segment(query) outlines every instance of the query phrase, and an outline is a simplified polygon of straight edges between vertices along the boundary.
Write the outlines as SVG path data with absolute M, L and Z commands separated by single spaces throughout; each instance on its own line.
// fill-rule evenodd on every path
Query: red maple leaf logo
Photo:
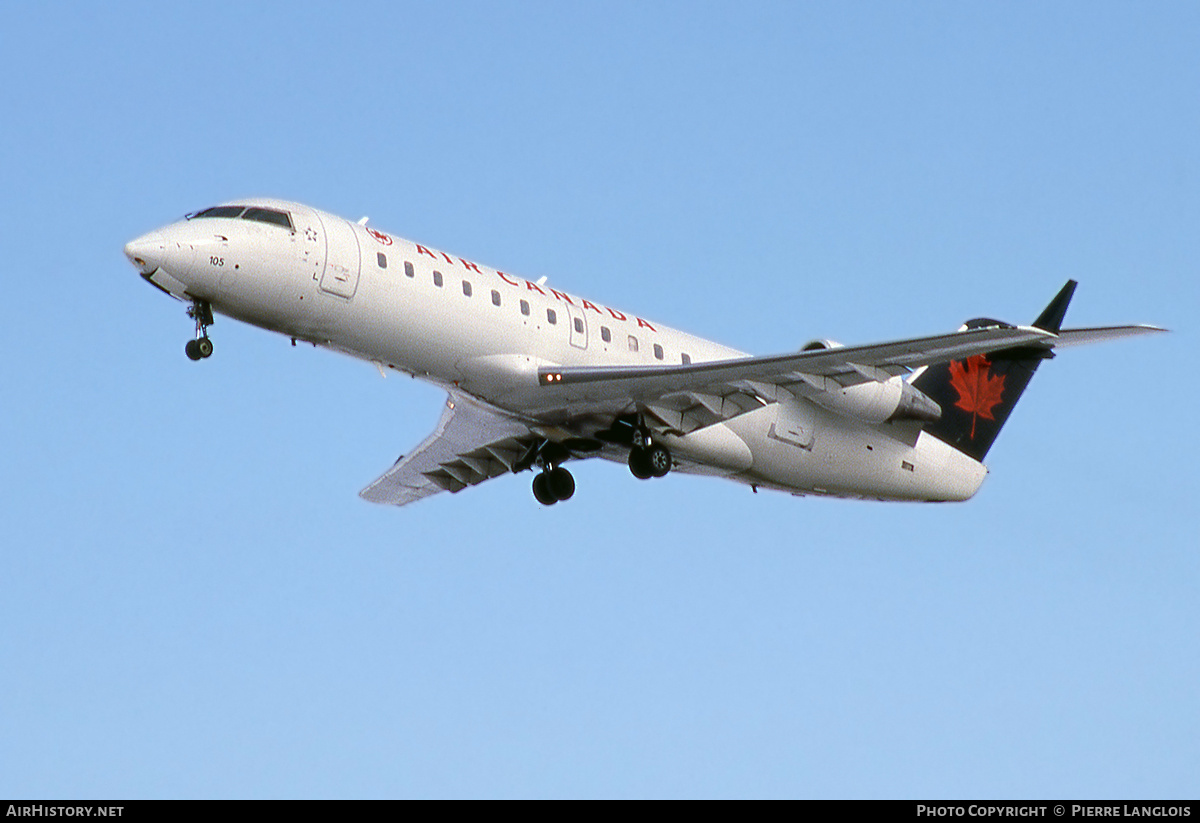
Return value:
M 389 247 L 393 242 L 391 237 L 381 232 L 369 227 L 364 227 L 369 234 L 382 244 Z
M 972 414 L 971 440 L 975 438 L 975 422 L 980 417 L 989 420 L 995 420 L 991 409 L 1001 402 L 1005 376 L 1001 375 L 994 377 L 990 376 L 990 363 L 983 354 L 967 358 L 965 369 L 960 361 L 951 361 L 949 366 L 951 387 L 960 395 L 956 407 Z

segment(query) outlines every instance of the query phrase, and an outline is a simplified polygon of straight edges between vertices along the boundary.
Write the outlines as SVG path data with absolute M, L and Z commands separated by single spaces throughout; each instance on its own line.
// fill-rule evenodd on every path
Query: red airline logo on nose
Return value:
M 393 242 L 391 237 L 383 233 L 368 227 L 364 227 L 368 233 L 372 235 L 377 241 L 386 246 L 390 246 Z

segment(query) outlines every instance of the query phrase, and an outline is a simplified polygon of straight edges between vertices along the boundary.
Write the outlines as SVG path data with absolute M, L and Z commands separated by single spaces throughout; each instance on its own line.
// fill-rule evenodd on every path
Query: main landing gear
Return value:
M 207 301 L 195 300 L 187 310 L 187 315 L 195 320 L 195 339 L 188 341 L 185 347 L 185 353 L 190 360 L 197 361 L 209 357 L 213 352 L 213 344 L 208 335 L 208 327 L 213 324 L 214 320 L 210 305 Z
M 571 451 L 565 444 L 546 440 L 531 445 L 527 452 L 513 467 L 514 472 L 537 466 L 538 470 L 532 482 L 533 493 L 538 502 L 546 506 L 569 499 L 574 495 L 576 486 L 573 475 L 560 464 L 572 457 Z M 592 449 L 591 444 L 580 441 L 577 445 L 586 451 Z
M 629 415 L 618 420 L 611 429 L 598 433 L 595 439 L 577 439 L 573 441 L 553 442 L 545 440 L 530 445 L 524 455 L 511 468 L 516 473 L 536 466 L 539 470 L 532 482 L 533 493 L 538 502 L 547 506 L 570 499 L 575 491 L 575 479 L 561 464 L 581 452 L 596 451 L 601 440 L 620 446 L 630 445 L 628 462 L 631 472 L 640 479 L 666 476 L 673 468 L 673 459 L 669 450 L 663 445 L 653 442 L 651 432 L 642 419 Z
M 560 501 L 570 500 L 575 491 L 575 482 L 572 474 L 566 469 L 560 466 L 555 467 L 547 466 L 534 477 L 532 485 L 533 493 L 538 502 L 548 506 Z
M 634 431 L 632 447 L 629 454 L 628 463 L 631 473 L 639 479 L 646 479 L 665 476 L 672 469 L 672 459 L 669 451 L 662 445 L 653 443 L 649 430 L 643 426 L 638 426 Z

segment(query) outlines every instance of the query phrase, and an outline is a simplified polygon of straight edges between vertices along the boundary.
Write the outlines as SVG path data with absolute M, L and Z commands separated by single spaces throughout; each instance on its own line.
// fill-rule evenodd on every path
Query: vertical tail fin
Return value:
M 973 458 L 982 462 L 1042 360 L 1052 358 L 1054 353 L 1048 348 L 1025 346 L 1008 349 L 928 367 L 912 382 L 913 386 L 941 405 L 942 415 L 939 420 L 924 427 L 926 431 Z M 1077 283 L 1070 279 L 1032 324 L 1036 327 L 1054 333 L 1059 331 Z M 964 328 L 975 328 L 1005 324 L 985 317 L 967 321 Z

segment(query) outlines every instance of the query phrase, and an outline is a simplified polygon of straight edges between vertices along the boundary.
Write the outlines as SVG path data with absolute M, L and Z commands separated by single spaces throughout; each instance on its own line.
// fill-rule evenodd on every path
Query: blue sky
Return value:
M 91 797 L 491 796 L 1196 797 L 1200 753 L 1200 624 L 1195 423 L 1200 195 L 1200 7 L 1187 3 L 441 3 L 409 4 L 13 4 L 0 31 L 0 211 L 9 294 L 0 304 L 5 547 L 0 556 L 0 796 Z M 355 493 L 430 431 L 442 407 L 438 390 L 220 318 L 214 359 L 194 365 L 182 353 L 191 328 L 181 306 L 142 283 L 120 252 L 125 241 L 207 204 L 253 194 L 292 198 L 511 271 L 758 354 L 793 350 L 815 336 L 862 343 L 947 330 L 976 315 L 1029 322 L 1068 277 L 1080 280 L 1069 323 L 1156 322 L 1174 334 L 1069 351 L 1042 369 L 990 455 L 991 476 L 971 503 L 939 506 L 868 504 L 753 493 L 737 484 L 679 476 L 641 484 L 616 464 L 579 463 L 575 500 L 546 510 L 533 501 L 525 475 L 397 510 L 364 504 Z

